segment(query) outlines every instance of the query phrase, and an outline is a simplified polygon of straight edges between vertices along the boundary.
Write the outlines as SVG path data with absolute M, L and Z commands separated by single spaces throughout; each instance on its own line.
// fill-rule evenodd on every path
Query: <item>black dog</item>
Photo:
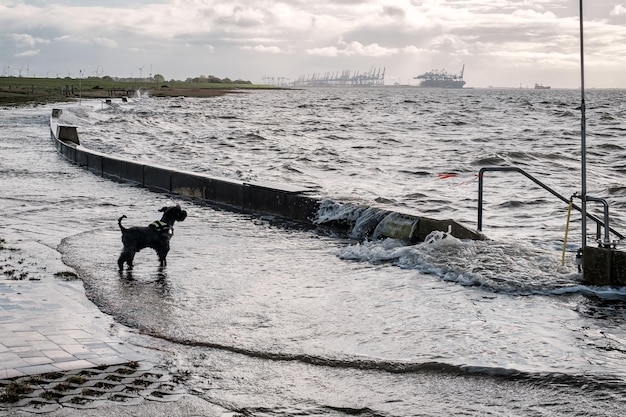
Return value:
M 147 247 L 154 249 L 157 253 L 161 267 L 166 266 L 166 257 L 170 249 L 170 240 L 173 234 L 173 226 L 176 221 L 183 222 L 187 216 L 187 212 L 178 205 L 171 207 L 164 207 L 159 210 L 163 215 L 160 221 L 156 221 L 152 223 L 147 227 L 135 227 L 125 228 L 121 222 L 127 216 L 123 215 L 118 220 L 118 224 L 122 233 L 122 240 L 124 247 L 118 261 L 119 270 L 122 271 L 125 261 L 128 265 L 128 269 L 133 269 L 133 260 L 136 253 Z

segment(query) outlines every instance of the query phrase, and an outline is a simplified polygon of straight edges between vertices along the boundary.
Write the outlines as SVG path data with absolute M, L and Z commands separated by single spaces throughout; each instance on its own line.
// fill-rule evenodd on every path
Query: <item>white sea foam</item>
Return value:
M 452 236 L 451 225 L 449 225 L 447 232 L 437 230 L 433 231 L 424 238 L 424 243 L 428 245 L 432 245 L 437 247 L 446 246 L 458 246 L 462 245 L 462 241 Z

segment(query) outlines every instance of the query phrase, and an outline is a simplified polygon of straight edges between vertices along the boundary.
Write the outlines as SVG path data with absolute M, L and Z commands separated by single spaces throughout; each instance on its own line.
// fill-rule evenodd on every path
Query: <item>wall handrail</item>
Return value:
M 482 221 L 483 207 L 483 177 L 485 172 L 516 172 L 523 175 L 568 205 L 570 200 L 519 167 L 509 166 L 499 166 L 497 167 L 485 167 L 481 168 L 478 175 L 479 179 L 478 200 L 478 231 L 482 233 L 483 219 Z M 608 231 L 609 230 L 621 239 L 624 239 L 624 236 L 609 226 L 608 221 L 608 205 L 605 200 L 587 196 L 587 201 L 594 201 L 603 203 L 605 207 L 605 221 L 602 220 L 591 214 L 587 213 L 587 218 L 593 220 L 598 226 L 598 230 L 601 226 L 605 228 L 605 237 L 603 243 L 609 244 Z M 582 210 L 577 204 L 572 204 L 573 208 L 582 214 Z

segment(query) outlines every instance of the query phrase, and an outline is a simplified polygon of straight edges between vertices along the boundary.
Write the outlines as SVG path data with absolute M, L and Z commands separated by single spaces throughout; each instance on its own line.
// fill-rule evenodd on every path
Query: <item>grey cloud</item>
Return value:
M 388 6 L 384 6 L 382 11 L 383 15 L 391 17 L 403 18 L 405 16 L 405 12 L 404 9 L 396 7 Z

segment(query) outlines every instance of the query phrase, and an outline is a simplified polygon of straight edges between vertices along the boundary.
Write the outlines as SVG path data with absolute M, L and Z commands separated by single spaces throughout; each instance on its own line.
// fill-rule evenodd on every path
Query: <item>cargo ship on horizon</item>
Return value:
M 452 74 L 448 73 L 444 70 L 432 70 L 423 74 L 419 75 L 413 78 L 421 80 L 418 86 L 424 88 L 462 88 L 466 83 L 463 79 L 465 65 L 463 65 L 461 72 L 458 74 Z

